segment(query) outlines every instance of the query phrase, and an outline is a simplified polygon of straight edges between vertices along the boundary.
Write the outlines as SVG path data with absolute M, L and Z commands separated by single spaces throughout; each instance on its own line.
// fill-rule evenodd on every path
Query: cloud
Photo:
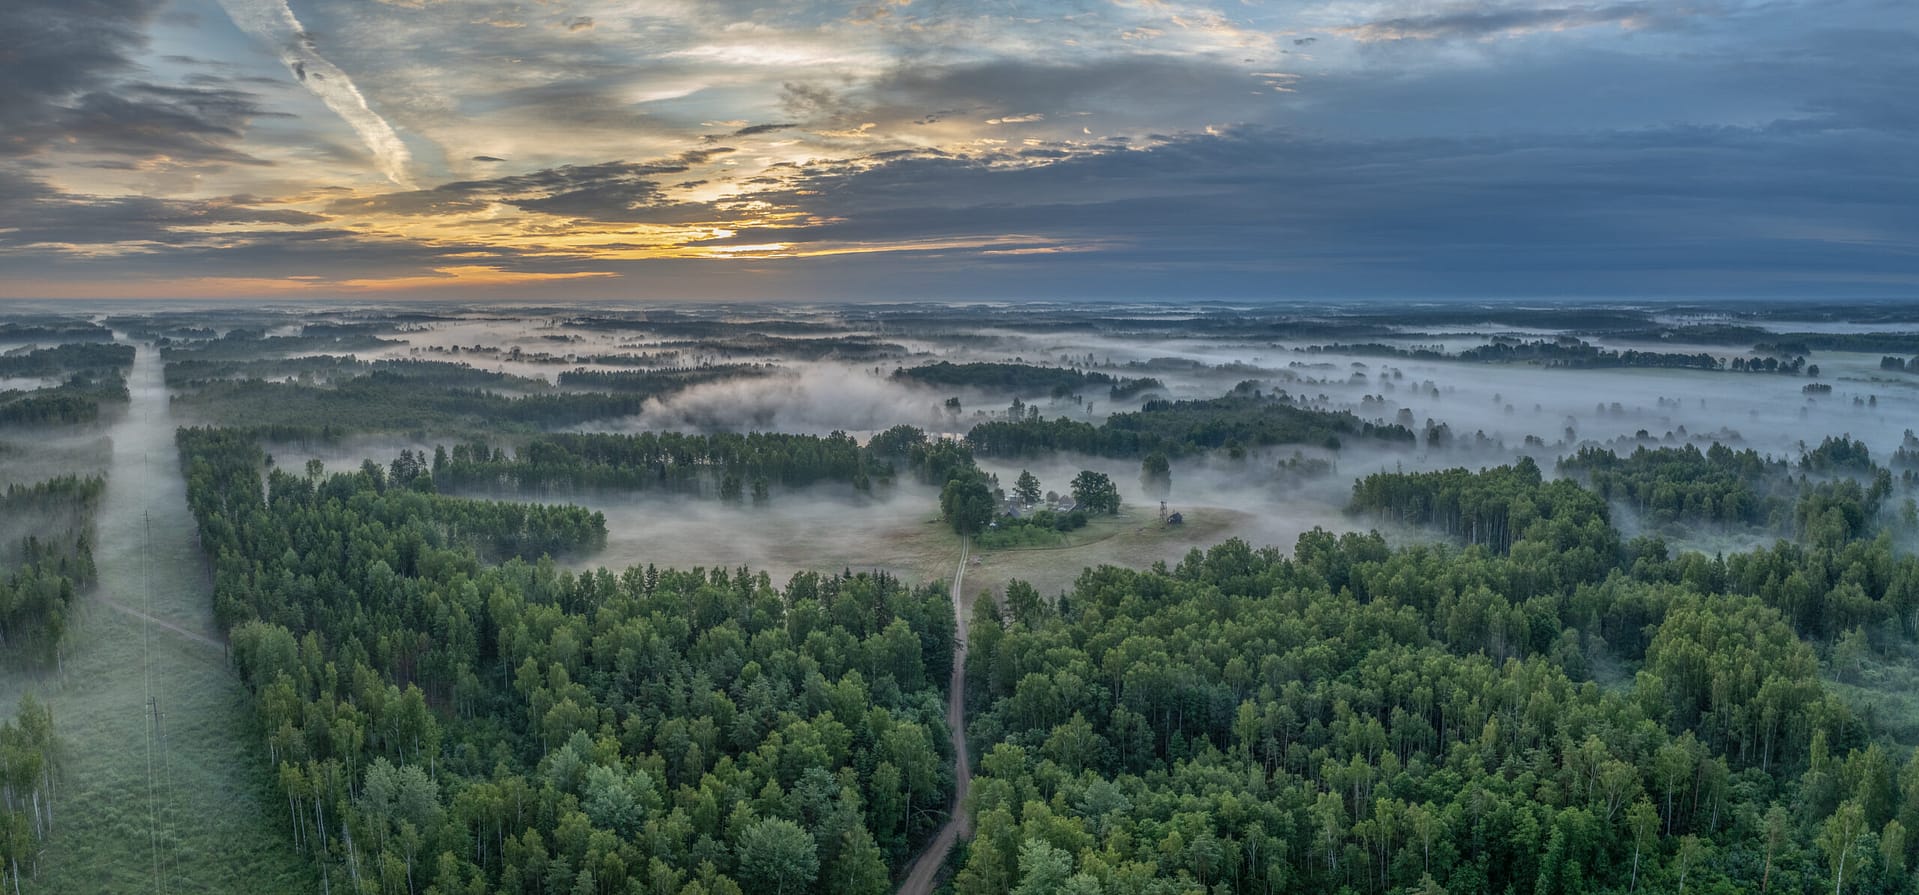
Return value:
M 1335 33 L 1364 42 L 1509 37 L 1544 31 L 1555 31 L 1602 26 L 1636 29 L 1665 24 L 1695 13 L 1696 9 L 1677 4 L 1657 5 L 1641 3 L 1531 8 L 1462 8 L 1443 13 L 1381 19 L 1354 26 L 1331 29 Z
M 631 425 L 654 430 L 695 430 L 811 432 L 882 430 L 905 420 L 931 428 L 942 422 L 940 403 L 945 395 L 898 384 L 872 375 L 870 367 L 818 362 L 764 376 L 699 384 L 665 399 L 650 399 Z
M 225 0 L 272 57 L 261 60 L 148 0 L 15 0 L 0 5 L 0 171 L 16 176 L 0 268 L 102 278 L 286 270 L 335 282 L 474 285 L 550 275 L 557 295 L 691 294 L 772 297 L 926 294 L 1058 295 L 1598 293 L 1906 289 L 1915 281 L 1914 158 L 1919 158 L 1919 37 L 1888 0 L 1341 0 L 1311 5 L 1170 1 L 1047 5 L 916 3 L 877 17 L 825 2 L 546 6 L 506 1 L 327 3 Z M 365 144 L 384 173 L 424 185 L 368 195 Z M 282 117 L 314 106 L 295 83 L 355 125 L 351 136 L 328 114 Z
M 87 151 L 142 157 L 164 157 L 177 161 L 205 161 L 260 165 L 266 162 L 231 147 L 243 137 L 247 124 L 263 114 L 254 94 L 228 89 L 172 88 L 145 84 L 124 86 L 118 93 L 96 92 L 85 94 L 52 121 L 64 139 Z
M 1919 286 L 1919 260 L 1897 247 L 1919 244 L 1919 226 L 1906 211 L 1919 201 L 1919 180 L 1904 176 L 1912 141 L 1890 141 L 1868 154 L 1851 128 L 1795 128 L 1674 128 L 1584 135 L 1525 134 L 1496 139 L 1325 140 L 1266 127 L 1174 135 L 1147 149 L 1084 151 L 1019 165 L 1008 154 L 968 157 L 908 155 L 871 163 L 806 165 L 782 188 L 759 197 L 791 212 L 793 223 L 740 229 L 710 245 L 784 245 L 789 255 L 858 253 L 901 246 L 921 253 L 920 269 L 932 274 L 929 256 L 978 265 L 1047 263 L 1058 277 L 1079 276 L 1078 295 L 1091 288 L 1178 288 L 1176 282 L 1310 284 L 1345 290 L 1588 290 L 1636 281 L 1684 292 L 1812 283 L 1848 284 L 1868 275 Z M 981 237 L 1020 235 L 1032 244 L 1016 255 Z
M 0 219 L 9 223 L 0 233 L 0 249 L 18 249 L 38 246 L 135 247 L 182 246 L 205 242 L 218 230 L 225 239 L 234 227 L 275 228 L 322 224 L 326 218 L 253 196 L 231 196 L 193 200 L 183 200 L 130 196 L 105 197 L 62 192 L 35 178 L 0 170 Z
M 234 23 L 244 32 L 272 47 L 290 72 L 358 135 L 383 175 L 397 185 L 411 186 L 411 152 L 385 119 L 371 109 L 361 91 L 345 73 L 319 53 L 315 42 L 284 0 L 218 0 Z
M 1262 111 L 1248 95 L 1245 65 L 1213 58 L 1160 55 L 1118 55 L 1079 60 L 1045 61 L 1000 58 L 945 64 L 917 64 L 894 67 L 862 86 L 830 93 L 831 99 L 810 96 L 809 109 L 838 114 L 841 119 L 874 120 L 887 127 L 929 123 L 975 111 L 1010 112 L 985 118 L 986 125 L 1053 123 L 1052 127 L 1077 133 L 1082 125 L 1074 121 L 1092 112 L 1103 124 L 1121 128 L 1135 123 L 1162 129 L 1198 128 L 1209 122 L 1246 120 Z
M 741 127 L 733 132 L 732 136 L 739 137 L 756 135 L 776 132 L 793 128 L 798 125 L 790 123 L 768 123 Z
M 412 287 L 440 284 L 478 286 L 607 276 L 587 257 L 576 253 L 538 252 L 456 240 L 421 241 L 327 226 L 328 218 L 267 199 L 243 195 L 194 200 L 92 195 L 63 192 L 37 179 L 0 169 L 0 219 L 10 223 L 0 231 L 0 281 L 12 281 L 6 294 L 19 295 L 30 278 L 65 278 L 136 284 L 152 293 L 168 290 L 167 281 L 203 283 L 219 280 L 243 282 L 254 288 L 339 285 L 350 289 Z
M 482 211 L 497 203 L 529 212 L 604 221 L 679 221 L 696 208 L 709 218 L 712 210 L 665 201 L 658 176 L 683 173 L 733 149 L 720 147 L 687 152 L 671 159 L 633 163 L 622 161 L 553 168 L 487 179 L 452 182 L 431 188 L 334 201 L 328 211 L 341 214 L 439 215 Z

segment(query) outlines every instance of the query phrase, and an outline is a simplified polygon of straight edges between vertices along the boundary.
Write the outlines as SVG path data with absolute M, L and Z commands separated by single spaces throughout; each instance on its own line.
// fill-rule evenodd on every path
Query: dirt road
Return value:
M 947 710 L 947 719 L 956 760 L 951 817 L 914 862 L 898 891 L 899 895 L 930 895 L 935 876 L 958 839 L 971 834 L 970 823 L 964 812 L 964 803 L 970 788 L 970 760 L 965 735 L 965 668 L 967 633 L 970 608 L 963 596 L 963 583 L 970 551 L 970 541 L 963 538 L 958 565 L 952 582 L 951 595 L 957 622 Z

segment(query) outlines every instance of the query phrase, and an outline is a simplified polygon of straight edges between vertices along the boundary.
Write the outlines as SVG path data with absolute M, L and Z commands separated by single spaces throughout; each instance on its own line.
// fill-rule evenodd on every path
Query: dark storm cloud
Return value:
M 1123 98 L 1126 103 L 1150 104 L 1199 98 L 1217 101 L 1222 90 L 1240 91 L 1252 84 L 1243 68 L 1203 59 L 1145 56 L 1056 63 L 1008 59 L 999 59 L 945 66 L 906 65 L 895 69 L 873 84 L 872 91 L 879 96 L 918 106 L 922 116 L 933 110 L 1019 106 L 1020 110 L 1050 112 L 1105 99 Z
M 1218 60 L 1186 57 L 1136 56 L 1053 62 L 998 58 L 943 65 L 916 63 L 894 67 L 869 82 L 849 86 L 829 83 L 789 82 L 782 86 L 782 106 L 789 114 L 820 125 L 849 127 L 868 122 L 906 126 L 977 117 L 980 123 L 1011 125 L 1048 121 L 1059 124 L 1096 111 L 1103 126 L 1172 119 L 1196 125 L 1209 119 L 1213 110 L 1236 119 L 1244 118 L 1246 94 L 1261 84 L 1243 67 Z
M 56 144 L 65 150 L 144 158 L 167 157 L 177 162 L 253 163 L 257 160 L 230 145 L 241 139 L 248 122 L 262 113 L 253 94 L 220 86 L 173 87 L 123 80 L 133 66 L 133 56 L 146 45 L 145 31 L 162 3 L 157 0 L 10 0 L 0 6 L 0 134 L 0 155 L 28 156 Z
M 1664 26 L 1700 11 L 1699 7 L 1682 4 L 1623 3 L 1600 5 L 1574 5 L 1544 8 L 1462 8 L 1436 14 L 1381 19 L 1338 31 L 1360 40 L 1422 40 L 1456 38 L 1474 39 L 1517 32 L 1574 28 L 1608 25 L 1639 27 Z
M 103 85 L 109 77 L 130 64 L 130 55 L 145 43 L 145 26 L 162 4 L 160 0 L 12 0 L 0 6 L 0 76 L 9 89 L 0 93 L 0 109 L 10 114 L 58 101 L 75 93 Z
M 246 195 L 197 200 L 89 196 L 63 192 L 35 179 L 0 169 L 0 219 L 10 224 L 0 231 L 0 275 L 27 277 L 75 275 L 108 280 L 203 276 L 280 278 L 299 275 L 334 280 L 415 274 L 441 266 L 481 264 L 503 270 L 563 273 L 589 269 L 590 258 L 547 252 L 532 252 L 474 242 L 423 242 L 322 225 L 326 218 Z M 91 250 L 110 246 L 124 253 L 104 257 Z
M 0 4 L 0 86 L 0 151 L 16 154 L 34 151 L 52 136 L 47 124 L 72 97 L 104 87 L 130 64 L 130 55 L 145 44 L 145 27 L 161 3 L 157 0 L 11 0 Z
M 261 161 L 230 147 L 243 136 L 246 125 L 263 114 L 253 94 L 237 90 L 165 87 L 141 84 L 123 86 L 117 93 L 95 92 L 78 97 L 70 107 L 60 109 L 50 122 L 55 134 L 75 147 L 96 152 L 141 157 L 159 157 L 262 165 Z
M 790 123 L 768 123 L 746 126 L 734 131 L 732 136 L 739 137 L 756 135 L 775 132 L 790 129 L 798 125 Z
M 1755 276 L 1835 283 L 1876 276 L 1919 280 L 1919 222 L 1909 211 L 1919 200 L 1914 141 L 1841 129 L 1677 128 L 1589 135 L 1356 141 L 1317 140 L 1263 127 L 1179 137 L 1150 150 L 1085 152 L 1042 166 L 1008 166 L 1003 158 L 905 157 L 873 165 L 810 165 L 782 192 L 762 196 L 818 220 L 807 227 L 746 229 L 711 245 L 929 243 L 1014 234 L 1068 247 L 1081 244 L 1099 249 L 1044 262 L 1101 282 L 1144 271 L 1191 277 L 1260 273 L 1408 287 L 1420 271 L 1451 284 L 1533 283 L 1570 288 L 1600 270 L 1697 287 L 1714 275 L 1749 286 Z
M 378 196 L 335 201 L 328 211 L 342 214 L 369 213 L 428 215 L 480 211 L 494 204 L 504 204 L 526 211 L 600 221 L 645 222 L 679 221 L 702 208 L 664 201 L 658 176 L 685 173 L 693 167 L 733 149 L 722 147 L 687 152 L 666 160 L 636 163 L 620 161 L 589 165 L 565 166 L 488 179 L 452 182 L 428 189 L 389 193 Z
M 251 196 L 230 196 L 208 199 L 182 200 L 132 196 L 106 197 L 66 193 L 33 178 L 0 170 L 0 220 L 8 223 L 0 232 L 0 250 L 37 246 L 180 245 L 204 241 L 209 235 L 199 228 L 236 225 L 275 228 L 323 223 L 323 217 Z M 231 238 L 233 234 L 223 228 L 221 238 Z
M 341 172 L 366 171 L 366 153 L 324 115 L 255 129 L 269 103 L 294 95 L 294 74 L 267 79 L 221 40 L 166 31 L 170 58 L 144 55 L 162 0 L 0 0 L 0 175 L 0 266 L 30 272 L 35 257 L 74 276 L 407 276 L 468 262 L 528 273 L 621 270 L 635 290 L 660 281 L 843 297 L 895 292 L 903 282 L 937 295 L 1476 294 L 1899 290 L 1918 289 L 1919 35 L 1898 0 L 1570 0 L 1293 4 L 918 3 L 850 24 L 842 4 L 685 3 L 586 19 L 558 9 L 511 29 L 471 23 L 472 5 L 299 2 L 301 16 L 422 159 L 406 170 L 432 187 L 370 196 Z M 729 260 L 594 261 L 577 233 L 625 223 L 700 223 L 735 232 L 702 248 L 750 249 Z M 227 194 L 280 189 L 299 208 L 245 195 L 183 200 L 89 193 Z M 380 236 L 355 231 L 362 217 L 461 215 L 451 221 L 381 222 Z M 697 185 L 740 193 L 710 204 L 686 200 Z M 828 257 L 753 258 L 771 244 Z M 543 233 L 567 235 L 535 250 L 488 246 L 538 241 Z

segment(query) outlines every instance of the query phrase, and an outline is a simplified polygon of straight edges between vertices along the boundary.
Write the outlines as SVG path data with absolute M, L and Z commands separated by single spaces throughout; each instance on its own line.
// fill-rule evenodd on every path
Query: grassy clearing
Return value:
M 979 563 L 968 571 L 965 584 L 970 596 L 985 592 L 1002 592 L 1006 584 L 1015 579 L 1028 581 L 1044 595 L 1066 590 L 1086 567 L 1108 564 L 1141 567 L 1156 561 L 1176 562 L 1192 549 L 1209 546 L 1231 536 L 1251 519 L 1248 513 L 1217 507 L 1183 507 L 1184 525 L 1167 527 L 1157 519 L 1157 511 L 1124 510 L 1117 516 L 1097 517 L 1082 529 L 1069 533 L 1066 544 L 1059 546 L 976 551 Z
M 578 569 L 608 568 L 616 572 L 632 565 L 654 564 L 662 568 L 733 568 L 744 565 L 783 584 L 797 571 L 841 572 L 881 570 L 913 584 L 951 577 L 959 540 L 937 516 L 937 497 L 929 493 L 903 492 L 862 504 L 838 500 L 814 500 L 804 493 L 782 495 L 767 507 L 733 506 L 719 502 L 665 498 L 651 495 L 605 494 L 560 499 L 605 513 L 608 535 L 606 548 L 594 554 L 565 559 L 563 565 Z
M 57 669 L 0 672 L 0 704 L 12 705 L 26 691 L 48 702 L 65 751 L 53 833 L 29 889 L 54 893 L 169 891 L 254 893 L 318 891 L 319 880 L 282 834 L 264 757 L 255 746 L 250 703 L 226 663 L 211 616 L 210 591 L 188 513 L 157 363 L 143 348 L 130 381 L 135 406 L 112 430 L 113 448 L 107 491 L 98 519 L 98 588 L 78 601 Z M 159 724 L 153 725 L 147 702 L 149 689 L 159 704 Z

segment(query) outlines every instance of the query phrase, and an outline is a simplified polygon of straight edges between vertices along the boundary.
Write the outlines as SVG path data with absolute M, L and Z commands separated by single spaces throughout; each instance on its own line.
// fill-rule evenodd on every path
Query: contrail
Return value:
M 274 46 L 285 66 L 314 94 L 353 129 L 374 156 L 383 174 L 397 185 L 413 187 L 408 171 L 410 153 L 390 125 L 369 107 L 363 95 L 344 72 L 320 55 L 286 0 L 218 0 L 233 22 L 243 31 Z

